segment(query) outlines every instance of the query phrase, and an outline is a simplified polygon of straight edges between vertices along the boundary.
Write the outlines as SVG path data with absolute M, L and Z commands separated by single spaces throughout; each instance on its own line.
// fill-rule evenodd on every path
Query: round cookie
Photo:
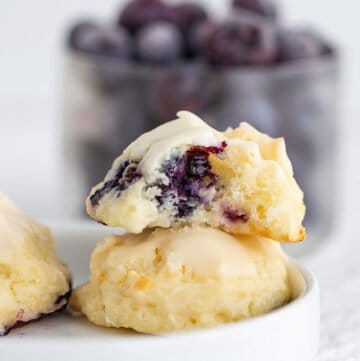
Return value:
M 287 260 L 278 243 L 267 239 L 252 237 L 234 237 L 220 230 L 206 227 L 194 227 L 175 230 L 163 229 L 149 230 L 137 235 L 110 236 L 100 242 L 91 257 L 89 282 L 75 290 L 70 300 L 70 307 L 73 311 L 83 313 L 92 322 L 98 325 L 118 328 L 122 327 L 131 328 L 140 332 L 156 334 L 201 327 L 206 327 L 239 320 L 267 312 L 288 302 L 292 298 L 287 268 Z
M 140 233 L 146 228 L 159 227 L 170 228 L 194 225 L 206 225 L 224 230 L 230 233 L 240 235 L 255 235 L 280 241 L 302 241 L 305 237 L 305 230 L 302 224 L 305 212 L 303 201 L 303 194 L 293 176 L 293 170 L 282 138 L 275 139 L 261 133 L 246 123 L 241 123 L 238 128 L 220 132 L 212 128 L 191 112 L 178 112 L 178 119 L 165 123 L 149 132 L 142 135 L 125 149 L 123 153 L 117 158 L 103 181 L 92 189 L 86 203 L 87 211 L 91 217 L 104 224 L 121 227 L 132 233 Z
M 52 313 L 66 306 L 71 291 L 71 275 L 65 265 L 60 262 L 55 253 L 54 241 L 49 229 L 34 221 L 18 210 L 12 201 L 6 196 L 0 193 L 0 335 L 4 335 L 12 329 L 47 314 Z

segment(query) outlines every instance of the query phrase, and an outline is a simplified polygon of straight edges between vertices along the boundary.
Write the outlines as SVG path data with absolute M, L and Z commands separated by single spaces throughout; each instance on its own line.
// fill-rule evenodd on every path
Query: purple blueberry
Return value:
M 244 223 L 248 222 L 249 218 L 249 216 L 244 210 L 240 209 L 234 209 L 227 207 L 224 211 L 223 213 L 225 218 L 229 220 L 230 222 L 234 223 L 241 222 L 239 223 Z
M 278 38 L 278 61 L 283 62 L 298 60 L 317 57 L 323 53 L 323 45 L 321 41 L 317 38 L 306 31 L 302 30 L 294 30 L 284 29 L 279 31 Z
M 132 45 L 130 37 L 126 29 L 118 27 L 117 28 L 113 27 L 103 26 L 88 22 L 84 22 L 74 26 L 70 32 L 69 37 L 69 45 L 76 50 L 78 50 L 89 53 L 94 54 L 116 57 L 117 58 L 129 59 L 132 54 Z
M 148 24 L 153 22 L 162 20 L 169 21 L 173 21 L 173 14 L 171 8 L 161 0 L 131 0 L 125 7 L 121 13 L 119 19 L 119 24 L 127 28 L 130 32 L 135 33 L 139 31 L 142 27 Z
M 142 176 L 138 170 L 138 163 L 126 161 L 120 165 L 114 177 L 108 181 L 90 197 L 90 201 L 92 206 L 93 207 L 97 206 L 101 199 L 107 194 L 114 190 L 116 191 L 118 196 L 132 184 Z
M 199 5 L 191 3 L 183 3 L 172 6 L 172 9 L 174 20 L 184 34 L 187 34 L 194 25 L 200 22 L 207 21 L 208 15 L 205 9 Z
M 276 38 L 274 28 L 267 22 L 263 21 L 258 17 L 246 15 L 242 15 L 236 19 L 219 24 L 217 28 L 209 39 L 205 52 L 205 56 L 211 64 L 218 66 L 260 65 L 265 65 L 270 63 L 274 60 L 276 53 Z
M 188 164 L 188 173 L 192 176 L 198 177 L 204 176 L 209 167 L 208 164 L 207 158 L 206 158 L 200 153 L 193 156 Z
M 160 206 L 170 199 L 176 208 L 176 216 L 179 218 L 185 218 L 191 215 L 196 208 L 201 205 L 207 204 L 209 200 L 204 198 L 204 190 L 208 190 L 215 186 L 217 176 L 211 172 L 211 167 L 208 158 L 210 153 L 218 154 L 224 151 L 226 144 L 225 142 L 216 147 L 193 146 L 182 156 L 176 156 L 165 162 L 163 166 L 163 170 L 169 180 L 167 185 L 162 184 L 158 185 L 162 190 L 162 194 L 156 198 Z
M 215 175 L 211 171 L 211 167 L 208 160 L 209 154 L 218 154 L 223 152 L 227 145 L 224 141 L 219 147 L 213 146 L 206 147 L 204 146 L 194 146 L 189 149 L 186 154 L 187 159 L 186 164 L 186 172 L 187 176 L 192 177 L 198 177 L 202 178 L 206 176 L 212 177 Z
M 272 0 L 233 0 L 233 5 L 236 9 L 250 11 L 265 17 L 269 19 L 275 19 L 277 16 L 277 8 L 275 4 Z
M 136 37 L 136 53 L 138 58 L 143 61 L 155 64 L 161 64 L 173 62 L 179 59 L 183 52 L 183 39 L 182 35 L 176 26 L 164 21 L 160 21 L 149 24 L 143 27 L 138 33 Z
M 208 42 L 215 30 L 217 26 L 215 22 L 209 20 L 197 23 L 191 28 L 188 38 L 188 44 L 189 50 L 192 55 L 197 55 L 202 53 L 206 47 Z
M 90 30 L 97 28 L 97 24 L 94 22 L 90 20 L 83 20 L 73 25 L 69 30 L 67 38 L 67 44 L 70 48 L 77 49 L 79 48 L 79 43 L 81 43 L 81 40 L 83 36 L 83 34 Z
M 193 147 L 193 149 L 190 149 L 187 153 L 186 172 L 188 176 L 193 177 L 203 177 L 210 172 L 210 165 L 208 159 L 209 152 L 208 152 L 204 149 L 199 148 L 199 149 Z

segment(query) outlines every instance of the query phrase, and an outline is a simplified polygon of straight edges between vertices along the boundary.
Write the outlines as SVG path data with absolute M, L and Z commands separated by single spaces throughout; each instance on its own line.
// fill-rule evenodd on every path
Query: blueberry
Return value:
M 207 176 L 213 179 L 214 175 L 211 171 L 211 167 L 208 160 L 209 154 L 218 154 L 224 151 L 225 147 L 227 146 L 227 142 L 223 142 L 218 146 L 211 146 L 207 147 L 201 146 L 194 146 L 189 149 L 186 153 L 186 170 L 187 175 L 191 177 L 197 177 L 202 178 Z
M 108 181 L 90 197 L 90 201 L 92 206 L 93 207 L 97 206 L 102 197 L 113 190 L 116 190 L 118 196 L 126 189 L 137 180 L 141 177 L 141 173 L 138 170 L 137 163 L 133 162 L 126 161 L 120 165 L 114 177 Z
M 173 14 L 171 8 L 162 1 L 160 0 L 131 0 L 125 7 L 120 15 L 119 20 L 119 24 L 125 27 L 130 31 L 134 33 L 138 32 L 142 27 L 150 23 L 157 21 L 164 20 L 169 21 L 173 21 Z
M 210 165 L 208 161 L 208 155 L 209 153 L 203 150 L 191 150 L 187 152 L 188 159 L 187 162 L 187 173 L 189 176 L 196 177 L 203 177 L 208 173 L 210 169 Z
M 132 45 L 130 37 L 126 29 L 120 27 L 116 28 L 98 25 L 93 23 L 82 23 L 75 26 L 70 32 L 68 41 L 71 47 L 77 50 L 93 54 L 95 54 L 115 57 L 118 58 L 127 59 L 131 57 L 132 51 Z
M 96 191 L 90 198 L 90 200 L 92 207 L 95 207 L 105 195 L 111 191 L 116 185 L 116 180 L 106 181 L 105 183 L 101 189 L 97 190 Z
M 187 34 L 194 25 L 200 22 L 204 21 L 209 17 L 205 9 L 199 5 L 191 3 L 182 3 L 176 5 L 172 7 L 173 16 L 174 20 L 184 34 Z
M 214 32 L 216 28 L 216 23 L 209 20 L 207 21 L 200 22 L 191 27 L 190 32 L 188 38 L 188 44 L 189 50 L 192 55 L 198 55 L 202 53 L 206 47 L 209 40 Z
M 239 222 L 244 223 L 248 222 L 249 218 L 249 216 L 244 210 L 240 209 L 238 209 L 226 208 L 224 211 L 224 217 L 233 223 Z
M 278 32 L 278 59 L 280 62 L 284 62 L 317 57 L 323 53 L 323 45 L 318 39 L 307 32 L 302 30 L 294 30 L 284 29 Z
M 138 33 L 136 37 L 136 52 L 139 59 L 150 63 L 161 64 L 173 62 L 179 59 L 183 52 L 183 39 L 181 34 L 177 27 L 165 21 L 157 22 L 144 26 Z
M 250 11 L 265 17 L 269 19 L 276 19 L 277 15 L 277 9 L 275 3 L 271 0 L 233 0 L 233 6 L 237 9 L 243 10 Z
M 73 25 L 69 30 L 67 37 L 67 44 L 70 48 L 77 49 L 79 48 L 79 43 L 81 43 L 81 40 L 84 33 L 90 30 L 95 29 L 97 28 L 97 24 L 90 20 L 83 20 Z
M 156 185 L 162 190 L 162 194 L 157 197 L 158 202 L 161 207 L 168 199 L 173 203 L 176 208 L 176 217 L 181 218 L 190 217 L 197 206 L 207 204 L 209 200 L 205 199 L 203 195 L 203 191 L 215 186 L 217 176 L 211 172 L 211 168 L 208 159 L 210 153 L 219 154 L 225 149 L 227 143 L 223 142 L 218 146 L 205 147 L 201 146 L 194 146 L 187 150 L 185 154 L 181 156 L 174 156 L 163 164 L 163 171 L 169 179 L 169 183 L 165 185 Z
M 182 218 L 186 218 L 191 216 L 194 211 L 196 207 L 188 202 L 188 200 L 180 200 L 177 205 L 177 217 Z
M 262 20 L 258 17 L 246 15 L 242 15 L 237 18 L 219 24 L 209 40 L 205 50 L 205 56 L 211 64 L 219 66 L 259 65 L 265 65 L 270 63 L 274 60 L 276 53 L 276 38 L 274 28 L 267 22 Z
M 119 192 L 121 192 L 126 189 L 133 183 L 141 177 L 141 173 L 138 171 L 137 164 L 130 164 L 123 173 L 122 178 L 119 179 L 116 188 Z

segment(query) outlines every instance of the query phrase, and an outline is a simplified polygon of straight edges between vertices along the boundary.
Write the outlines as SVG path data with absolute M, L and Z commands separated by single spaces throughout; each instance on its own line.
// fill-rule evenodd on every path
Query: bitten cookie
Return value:
M 98 325 L 117 328 L 122 327 L 131 328 L 140 332 L 155 334 L 201 327 L 206 327 L 234 321 L 265 313 L 286 303 L 291 299 L 291 290 L 287 266 L 287 259 L 278 242 L 256 237 L 232 236 L 220 230 L 206 227 L 184 228 L 176 230 L 163 229 L 149 230 L 137 235 L 110 236 L 100 242 L 91 257 L 89 282 L 75 290 L 70 300 L 70 307 L 74 311 L 83 313 L 92 322 Z
M 103 181 L 92 189 L 86 203 L 88 214 L 96 220 L 110 226 L 119 226 L 132 233 L 140 233 L 146 228 L 157 227 L 170 228 L 191 225 L 207 225 L 222 229 L 229 233 L 243 235 L 256 235 L 280 241 L 299 241 L 305 239 L 305 230 L 301 224 L 306 210 L 303 201 L 303 194 L 293 176 L 292 167 L 287 155 L 283 138 L 274 139 L 259 132 L 248 124 L 243 122 L 237 129 L 219 132 L 209 126 L 194 114 L 182 111 L 178 113 L 178 119 L 168 122 L 141 136 L 126 149 L 114 162 L 112 167 Z
M 36 319 L 65 307 L 70 296 L 71 284 L 71 278 L 69 270 L 60 262 L 55 253 L 54 242 L 50 231 L 45 227 L 34 221 L 18 210 L 12 201 L 6 196 L 0 193 L 0 335 L 4 335 L 13 328 Z

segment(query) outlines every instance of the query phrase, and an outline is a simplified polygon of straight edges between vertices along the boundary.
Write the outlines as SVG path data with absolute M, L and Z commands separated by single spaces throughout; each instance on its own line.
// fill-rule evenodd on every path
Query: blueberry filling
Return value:
M 208 159 L 210 154 L 218 154 L 222 153 L 227 145 L 226 142 L 222 142 L 219 147 L 213 146 L 208 147 L 202 146 L 193 146 L 186 151 L 184 155 L 176 155 L 164 163 L 161 170 L 168 177 L 168 184 L 156 183 L 149 186 L 150 187 L 156 186 L 161 189 L 161 194 L 155 197 L 160 207 L 169 201 L 175 208 L 175 217 L 182 218 L 190 216 L 198 205 L 206 205 L 212 200 L 204 195 L 204 191 L 208 190 L 215 187 L 217 176 L 211 171 L 211 167 Z M 127 161 L 120 165 L 114 177 L 108 181 L 90 197 L 91 206 L 95 207 L 103 196 L 113 190 L 116 190 L 118 196 L 127 188 L 142 176 L 138 169 L 138 163 Z
M 117 171 L 115 176 L 110 180 L 104 183 L 103 187 L 97 190 L 90 198 L 91 205 L 94 207 L 97 205 L 102 197 L 114 189 L 117 191 L 117 195 L 119 196 L 121 192 L 128 188 L 129 186 L 141 177 L 141 175 L 137 167 L 138 163 L 134 162 L 126 161 L 120 165 Z
M 204 190 L 208 190 L 215 186 L 217 176 L 211 171 L 211 167 L 208 158 L 210 153 L 217 154 L 222 153 L 227 144 L 224 141 L 220 147 L 212 147 L 194 146 L 187 150 L 185 154 L 181 156 L 175 156 L 163 164 L 162 170 L 166 175 L 169 181 L 166 185 L 162 184 L 158 185 L 162 190 L 162 194 L 156 198 L 160 206 L 170 201 L 176 209 L 175 217 L 184 218 L 191 216 L 196 207 L 200 205 L 207 205 L 211 199 L 207 199 L 204 195 Z
M 226 219 L 227 219 L 231 222 L 234 223 L 238 222 L 245 223 L 249 220 L 249 216 L 244 210 L 240 209 L 236 209 L 226 208 L 224 211 L 224 215 Z

